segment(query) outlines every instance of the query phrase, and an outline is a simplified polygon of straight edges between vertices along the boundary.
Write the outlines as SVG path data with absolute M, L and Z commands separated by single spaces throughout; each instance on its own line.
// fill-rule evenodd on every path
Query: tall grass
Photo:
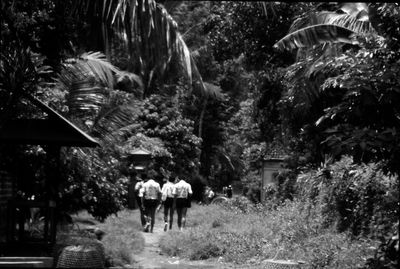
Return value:
M 178 256 L 196 260 L 222 256 L 226 262 L 232 262 L 238 264 L 259 263 L 263 260 L 272 258 L 290 260 L 301 260 L 307 263 L 306 268 L 355 268 L 363 265 L 366 258 L 372 255 L 377 242 L 358 240 L 352 240 L 350 236 L 344 233 L 337 233 L 332 230 L 320 228 L 323 221 L 318 209 L 307 203 L 296 201 L 288 201 L 275 209 L 269 209 L 254 206 L 243 198 L 234 199 L 227 205 L 194 206 L 188 211 L 187 229 L 181 232 L 175 231 L 170 231 L 163 236 L 160 243 L 161 248 L 164 253 L 173 256 Z
M 104 223 L 98 225 L 98 227 L 106 233 L 102 241 L 105 247 L 106 255 L 109 259 L 109 263 L 115 266 L 122 266 L 128 264 L 133 264 L 134 262 L 132 254 L 141 252 L 144 247 L 144 240 L 143 236 L 140 232 L 142 228 L 138 220 L 136 215 L 132 214 L 130 210 L 125 210 L 118 213 L 118 216 L 109 216 Z

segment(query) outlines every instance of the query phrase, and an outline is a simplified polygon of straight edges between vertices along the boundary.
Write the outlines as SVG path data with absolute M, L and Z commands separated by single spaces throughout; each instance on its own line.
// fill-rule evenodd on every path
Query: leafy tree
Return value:
M 325 109 L 323 114 L 317 124 L 325 129 L 324 137 L 326 138 L 323 143 L 327 145 L 334 155 L 346 153 L 352 153 L 356 160 L 365 162 L 383 160 L 388 160 L 390 169 L 398 172 L 400 151 L 398 146 L 400 137 L 398 133 L 400 129 L 398 117 L 399 113 L 398 104 L 400 100 L 400 93 L 398 89 L 400 82 L 397 74 L 400 69 L 398 62 L 399 55 L 393 51 L 383 42 L 372 41 L 371 47 L 367 46 L 354 54 L 350 53 L 343 55 L 340 64 L 332 63 L 334 68 L 341 70 L 340 74 L 326 80 L 322 86 L 322 90 L 329 91 L 341 90 L 343 94 L 341 101 Z
M 353 11 L 346 9 L 347 5 L 343 5 L 341 10 L 349 13 L 335 13 L 321 12 L 316 14 L 317 22 L 328 21 L 332 23 L 332 29 L 344 27 L 353 33 L 357 33 L 359 38 L 345 39 L 338 31 L 331 35 L 328 40 L 340 42 L 329 50 L 319 47 L 312 52 L 310 45 L 320 42 L 328 41 L 325 34 L 320 35 L 314 26 L 304 28 L 297 20 L 292 28 L 300 27 L 295 34 L 290 34 L 279 42 L 276 46 L 290 47 L 292 43 L 300 47 L 304 45 L 308 51 L 303 58 L 299 57 L 299 62 L 289 67 L 288 78 L 289 91 L 284 101 L 294 116 L 292 120 L 295 133 L 300 129 L 307 141 L 315 141 L 314 154 L 319 151 L 321 156 L 325 153 L 330 152 L 335 155 L 350 153 L 358 160 L 366 161 L 383 159 L 389 160 L 391 171 L 396 170 L 397 164 L 395 160 L 398 152 L 396 144 L 398 139 L 396 134 L 397 124 L 395 119 L 397 112 L 396 106 L 385 100 L 398 100 L 398 92 L 389 90 L 396 87 L 398 81 L 394 78 L 394 74 L 398 68 L 396 64 L 397 55 L 388 44 L 393 44 L 389 34 L 386 39 L 377 34 L 370 24 L 365 6 L 360 10 L 356 7 Z M 341 44 L 345 42 L 358 43 L 356 47 L 346 47 Z M 392 24 L 398 25 L 398 21 L 393 14 Z M 381 14 L 389 14 L 383 10 L 386 5 L 382 5 Z
M 207 23 L 205 30 L 210 32 L 210 38 L 211 46 L 218 62 L 236 58 L 243 54 L 245 57 L 246 68 L 258 70 L 262 69 L 265 63 L 281 64 L 291 60 L 292 56 L 288 53 L 284 52 L 277 52 L 272 50 L 272 46 L 279 40 L 282 32 L 288 30 L 291 23 L 292 17 L 307 8 L 308 4 L 304 4 L 292 5 L 288 3 L 277 3 L 273 5 L 267 5 L 261 6 L 256 2 L 221 2 L 213 6 L 213 13 L 211 18 Z
M 199 164 L 198 153 L 201 140 L 193 134 L 193 122 L 183 117 L 180 111 L 176 109 L 176 104 L 170 98 L 157 95 L 152 95 L 141 104 L 141 111 L 138 115 L 137 120 L 140 126 L 135 132 L 140 132 L 149 137 L 161 139 L 171 156 L 170 162 L 165 164 L 164 169 L 172 171 L 178 171 L 179 174 L 187 176 L 190 178 L 193 173 L 198 173 Z

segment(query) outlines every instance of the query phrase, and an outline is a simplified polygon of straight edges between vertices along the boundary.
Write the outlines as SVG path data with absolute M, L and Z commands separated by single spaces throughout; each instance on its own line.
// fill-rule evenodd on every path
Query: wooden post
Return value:
M 60 156 L 61 146 L 48 146 L 46 149 L 48 161 L 47 179 L 46 186 L 47 191 L 46 198 L 46 203 L 47 203 L 46 207 L 48 212 L 47 216 L 49 217 L 50 225 L 50 244 L 53 245 L 56 241 L 57 221 L 57 217 L 54 216 L 54 212 L 57 205 L 59 201 L 58 195 L 58 191 L 60 180 Z

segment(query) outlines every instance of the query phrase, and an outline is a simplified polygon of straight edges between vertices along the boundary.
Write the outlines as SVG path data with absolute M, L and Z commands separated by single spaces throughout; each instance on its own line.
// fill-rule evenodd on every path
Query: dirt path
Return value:
M 145 244 L 144 249 L 141 253 L 133 254 L 133 258 L 137 263 L 138 268 L 143 269 L 177 269 L 175 268 L 184 269 L 219 269 L 226 268 L 217 262 L 201 261 L 191 261 L 183 259 L 176 257 L 169 257 L 161 254 L 161 250 L 159 244 L 160 239 L 165 232 L 163 230 L 163 223 L 162 216 L 161 212 L 157 213 L 156 220 L 153 233 L 148 233 L 142 232 L 145 240 Z M 135 214 L 139 214 L 139 210 L 135 210 Z

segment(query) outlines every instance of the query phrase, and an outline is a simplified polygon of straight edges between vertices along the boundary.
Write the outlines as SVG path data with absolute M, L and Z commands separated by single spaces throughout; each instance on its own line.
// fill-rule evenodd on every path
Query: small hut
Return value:
M 99 143 L 53 109 L 38 99 L 31 96 L 23 97 L 32 105 L 45 114 L 46 118 L 11 119 L 3 124 L 0 131 L 0 143 L 8 145 L 19 145 L 23 144 L 36 145 L 40 145 L 46 147 L 46 154 L 48 162 L 46 165 L 55 165 L 56 166 L 51 175 L 51 180 L 45 182 L 44 192 L 46 193 L 46 198 L 39 201 L 33 200 L 26 200 L 16 199 L 13 179 L 13 175 L 4 171 L 0 171 L 0 184 L 1 188 L 0 197 L 0 234 L 6 236 L 0 239 L 0 256 L 7 255 L 22 255 L 40 249 L 51 253 L 51 251 L 56 239 L 56 227 L 57 225 L 55 215 L 57 204 L 58 168 L 61 147 L 65 146 L 72 147 L 94 147 L 99 146 Z M 36 210 L 40 210 L 44 220 L 42 224 L 41 235 L 33 240 L 26 236 L 27 219 L 26 213 L 30 214 Z M 0 154 L 8 154 L 1 151 Z M 32 179 L 26 178 L 27 182 Z
M 264 157 L 263 164 L 261 172 L 261 188 L 262 186 L 261 193 L 261 202 L 264 202 L 266 198 L 266 190 L 270 187 L 275 187 L 278 183 L 275 177 L 277 173 L 283 169 L 283 162 L 284 160 L 287 156 L 283 151 L 278 149 L 275 149 L 272 151 Z

